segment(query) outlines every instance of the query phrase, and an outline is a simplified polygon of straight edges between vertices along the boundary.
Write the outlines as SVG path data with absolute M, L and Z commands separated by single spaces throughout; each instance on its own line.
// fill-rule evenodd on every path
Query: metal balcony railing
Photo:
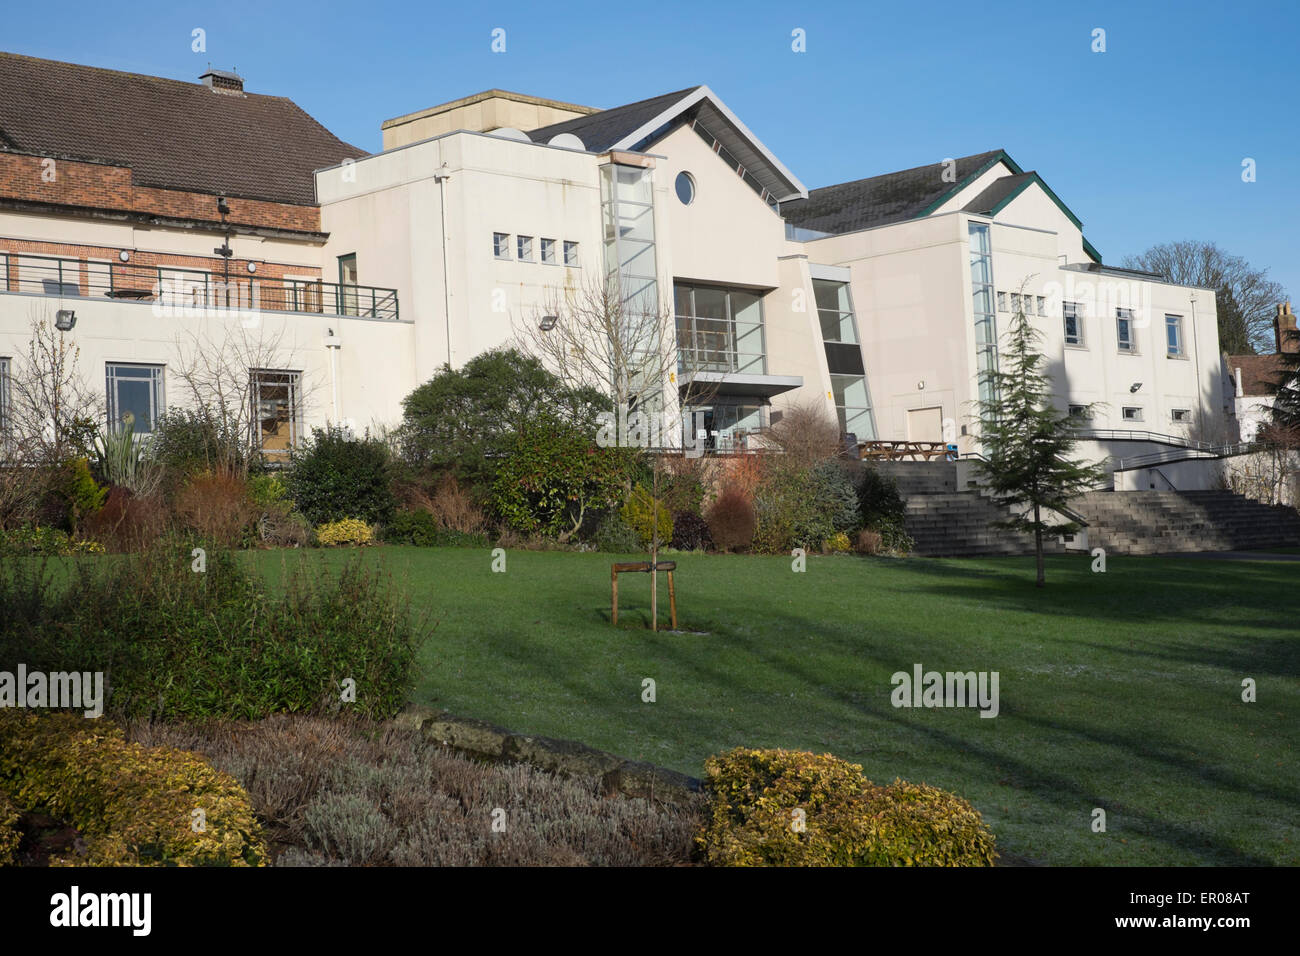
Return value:
M 0 291 L 64 297 L 107 298 L 125 301 L 153 302 L 177 310 L 208 309 L 235 309 L 246 311 L 300 312 L 397 320 L 399 316 L 397 293 L 394 289 L 290 279 L 264 278 L 251 275 L 231 276 L 227 285 L 223 272 L 177 267 L 142 266 L 126 263 L 8 253 L 0 253 Z

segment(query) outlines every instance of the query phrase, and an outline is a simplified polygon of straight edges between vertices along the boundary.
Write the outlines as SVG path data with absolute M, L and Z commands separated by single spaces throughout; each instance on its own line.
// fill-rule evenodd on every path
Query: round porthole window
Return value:
M 693 201 L 695 197 L 696 187 L 695 180 L 691 174 L 683 171 L 676 176 L 675 185 L 676 195 L 681 202 L 685 205 L 690 205 Z

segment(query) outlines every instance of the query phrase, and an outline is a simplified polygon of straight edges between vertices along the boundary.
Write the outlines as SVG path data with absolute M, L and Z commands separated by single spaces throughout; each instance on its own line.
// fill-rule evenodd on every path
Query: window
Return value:
M 675 181 L 675 189 L 677 197 L 683 205 L 689 205 L 693 202 L 696 192 L 696 184 L 694 178 L 690 173 L 683 171 L 678 174 Z
M 997 330 L 995 284 L 992 269 L 990 230 L 988 224 L 971 222 L 968 226 L 969 260 L 972 288 L 972 307 L 975 329 L 976 367 L 978 379 L 978 396 L 981 401 L 991 401 L 995 398 L 994 377 L 998 369 L 997 350 L 998 334 Z
M 11 426 L 10 417 L 10 377 L 11 359 L 7 357 L 0 357 L 0 434 L 7 433 Z
M 1082 311 L 1078 303 L 1070 302 L 1064 302 L 1063 307 L 1065 344 L 1073 346 L 1083 346 L 1084 341 L 1083 332 Z
M 338 257 L 339 309 L 339 314 L 346 315 L 358 315 L 358 296 L 357 287 L 358 281 L 357 262 L 355 253 Z
M 555 239 L 541 238 L 541 262 L 544 264 L 557 264 L 555 244 Z
M 1191 423 L 1191 413 L 1190 409 L 1185 409 L 1177 408 L 1171 410 L 1171 421 L 1178 423 Z
M 997 312 L 1008 312 L 1008 294 L 1005 292 L 997 292 Z
M 0 291 L 9 291 L 9 258 L 8 254 L 0 253 Z
M 1010 297 L 1011 301 L 1011 310 L 1012 314 L 1018 314 L 1022 311 L 1023 303 L 1021 294 L 1012 293 Z
M 567 266 L 576 266 L 579 264 L 578 245 L 577 241 L 566 241 L 563 242 L 564 264 Z
M 300 372 L 272 370 L 251 370 L 250 375 L 251 411 L 254 436 L 264 455 L 287 459 L 289 451 L 296 443 L 301 430 Z
M 109 426 L 116 431 L 121 431 L 129 420 L 132 424 L 134 434 L 147 434 L 152 432 L 157 418 L 164 406 L 163 385 L 164 366 L 117 363 L 106 363 L 106 385 Z
M 519 261 L 524 261 L 529 262 L 533 261 L 533 237 L 521 235 L 517 237 L 517 243 L 518 257 Z
M 500 259 L 511 259 L 509 243 L 510 235 L 506 233 L 493 232 L 493 249 L 494 257 Z
M 1117 309 L 1116 323 L 1117 327 L 1117 346 L 1120 351 L 1134 353 L 1136 350 L 1133 335 L 1133 322 L 1132 309 Z
M 1175 315 L 1166 315 L 1167 349 L 1168 356 L 1181 358 L 1184 354 L 1184 347 L 1181 323 L 1183 317 Z
M 1046 298 L 1043 296 L 1036 296 L 1037 310 L 1037 315 L 1044 317 L 1047 315 L 1046 306 Z
M 1122 410 L 1123 419 L 1126 421 L 1143 421 L 1143 411 L 1142 407 L 1126 406 Z
M 1078 404 L 1070 404 L 1068 407 L 1068 412 L 1071 417 L 1087 420 L 1091 418 L 1088 405 Z
M 766 374 L 762 300 L 757 294 L 744 290 L 675 284 L 674 289 L 676 327 L 679 356 L 679 371 L 685 373 L 710 372 Z

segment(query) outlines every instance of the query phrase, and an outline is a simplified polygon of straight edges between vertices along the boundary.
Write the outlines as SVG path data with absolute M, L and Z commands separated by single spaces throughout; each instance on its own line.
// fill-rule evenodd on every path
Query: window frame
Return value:
M 1170 419 L 1172 423 L 1181 424 L 1192 424 L 1192 410 L 1189 408 L 1170 408 Z M 1179 416 L 1181 412 L 1182 417 Z
M 1088 405 L 1071 403 L 1067 405 L 1067 414 L 1071 417 L 1086 421 L 1093 417 L 1089 414 Z
M 1063 334 L 1065 347 L 1083 349 L 1087 348 L 1083 318 L 1084 314 L 1080 302 L 1062 302 Z M 1076 331 L 1075 335 L 1076 341 L 1070 341 L 1069 324 L 1070 319 L 1074 319 Z
M 1186 358 L 1186 346 L 1183 328 L 1183 316 L 1176 314 L 1165 314 L 1166 338 L 1166 353 L 1168 358 L 1182 359 Z M 1169 344 L 1169 332 L 1171 328 L 1175 331 L 1177 342 L 1176 347 Z
M 534 262 L 534 237 L 530 235 L 523 235 L 521 234 L 516 236 L 516 246 L 517 260 L 521 262 Z
M 563 240 L 563 264 L 567 267 L 578 267 L 580 264 L 579 247 L 579 241 Z
M 1143 406 L 1122 406 L 1121 413 L 1121 420 L 1127 422 L 1144 422 L 1144 410 Z M 1131 411 L 1137 414 L 1132 416 L 1127 414 Z
M 540 263 L 546 265 L 558 265 L 559 263 L 556 254 L 556 240 L 552 238 L 546 238 L 544 237 L 540 239 Z
M 7 435 L 11 429 L 11 390 L 12 356 L 0 355 L 0 436 Z
M 150 429 L 141 430 L 133 426 L 133 435 L 150 435 L 155 430 L 158 419 L 166 408 L 165 395 L 165 372 L 166 366 L 162 364 L 105 360 L 106 406 L 107 427 L 114 433 L 120 433 L 125 427 L 120 408 L 120 397 L 116 385 L 122 381 L 142 382 L 147 380 L 150 396 Z M 118 369 L 148 370 L 148 377 L 117 374 Z
M 505 261 L 512 261 L 511 246 L 510 240 L 512 234 L 505 232 L 499 232 L 493 231 L 493 257 L 498 260 Z
M 1000 291 L 996 293 L 997 307 L 996 305 L 997 312 L 1008 312 L 1008 294 L 1004 291 Z
M 289 369 L 251 368 L 249 372 L 250 439 L 263 459 L 269 456 L 274 460 L 286 461 L 291 453 L 301 443 L 303 431 L 302 371 Z M 261 390 L 267 386 L 288 385 L 288 416 L 289 434 L 287 447 L 283 449 L 266 449 L 263 426 Z M 266 376 L 280 376 L 288 381 L 262 381 Z
M 1133 311 L 1130 309 L 1116 308 L 1116 334 L 1117 352 L 1124 354 L 1135 355 L 1139 354 L 1135 331 Z M 1127 347 L 1125 343 L 1125 337 L 1121 335 L 1121 329 L 1126 327 L 1120 323 L 1126 323 L 1127 339 Z

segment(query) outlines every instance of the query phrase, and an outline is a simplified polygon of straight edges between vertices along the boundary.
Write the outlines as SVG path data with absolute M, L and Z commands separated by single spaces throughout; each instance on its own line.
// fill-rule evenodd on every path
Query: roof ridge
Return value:
M 172 84 L 198 90 L 207 89 L 206 85 L 200 82 L 179 79 L 147 73 L 140 73 L 112 68 L 52 59 L 0 50 L 0 57 L 4 57 L 72 68 L 76 70 L 87 70 L 146 80 L 153 82 Z M 255 93 L 241 90 L 245 95 L 267 99 L 287 99 L 289 98 L 271 94 Z
M 842 186 L 849 186 L 891 176 L 897 176 L 915 172 L 937 166 L 941 166 L 949 160 L 945 159 L 932 163 L 922 164 L 904 169 L 891 171 L 875 175 L 814 188 L 810 193 Z M 960 157 L 955 157 L 950 160 L 959 163 L 981 157 L 1000 155 L 1007 155 L 1005 149 L 995 149 Z

